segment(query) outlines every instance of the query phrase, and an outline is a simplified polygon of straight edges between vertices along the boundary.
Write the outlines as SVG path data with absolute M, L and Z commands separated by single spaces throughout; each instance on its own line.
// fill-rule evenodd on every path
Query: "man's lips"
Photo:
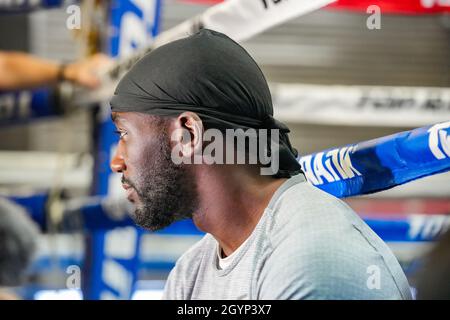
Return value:
M 134 188 L 127 184 L 122 184 L 122 186 L 125 190 L 127 195 L 127 199 L 132 202 L 134 202 L 133 198 L 132 200 L 132 195 L 133 195 L 135 190 L 134 189 Z
M 123 183 L 122 186 L 125 190 L 127 190 L 133 187 L 129 186 L 131 185 L 125 184 Z

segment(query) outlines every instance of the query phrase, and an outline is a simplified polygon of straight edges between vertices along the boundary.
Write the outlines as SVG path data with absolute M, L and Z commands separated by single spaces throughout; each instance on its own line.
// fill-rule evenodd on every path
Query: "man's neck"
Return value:
M 206 166 L 196 172 L 199 200 L 199 207 L 193 219 L 198 228 L 213 235 L 218 242 L 224 253 L 227 256 L 234 252 L 250 235 L 258 223 L 275 191 L 287 179 L 276 179 L 266 176 L 260 176 L 259 171 L 236 166 Z

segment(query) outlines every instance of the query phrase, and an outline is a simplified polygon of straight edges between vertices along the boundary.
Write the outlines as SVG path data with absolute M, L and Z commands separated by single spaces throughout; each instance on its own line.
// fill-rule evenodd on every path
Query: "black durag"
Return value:
M 185 111 L 195 112 L 202 120 L 206 128 L 229 129 L 279 129 L 279 172 L 274 176 L 286 178 L 303 172 L 296 158 L 298 153 L 290 144 L 287 126 L 273 118 L 273 111 L 271 95 L 267 82 L 261 70 L 249 54 L 238 44 L 224 34 L 204 28 L 192 36 L 166 44 L 152 51 L 137 62 L 127 74 L 120 81 L 110 102 L 112 111 L 119 112 L 138 112 L 161 116 L 176 116 Z

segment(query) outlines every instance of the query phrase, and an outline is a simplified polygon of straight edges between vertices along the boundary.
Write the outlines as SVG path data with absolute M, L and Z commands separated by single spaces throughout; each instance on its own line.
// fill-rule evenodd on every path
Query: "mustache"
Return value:
M 133 182 L 126 178 L 124 177 L 126 176 L 122 176 L 121 179 L 121 183 L 124 184 L 129 185 L 129 186 L 137 191 L 137 190 Z

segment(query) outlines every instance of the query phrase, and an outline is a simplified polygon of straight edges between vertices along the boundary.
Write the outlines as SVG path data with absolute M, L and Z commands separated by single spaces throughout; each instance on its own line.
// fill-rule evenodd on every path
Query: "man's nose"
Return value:
M 117 149 L 110 163 L 110 167 L 113 172 L 120 173 L 126 170 L 126 166 L 122 155 L 118 153 Z

